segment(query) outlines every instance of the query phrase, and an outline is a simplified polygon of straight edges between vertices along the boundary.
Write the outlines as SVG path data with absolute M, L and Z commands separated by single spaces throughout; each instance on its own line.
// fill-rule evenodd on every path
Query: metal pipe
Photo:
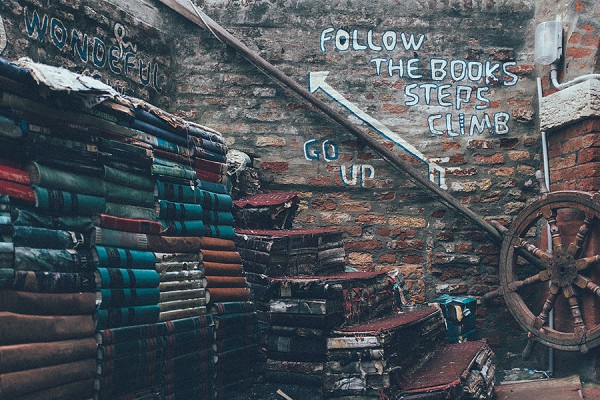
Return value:
M 548 150 L 546 131 L 541 130 L 542 148 L 542 153 L 544 168 L 544 182 L 549 193 L 550 191 L 550 172 Z M 550 377 L 552 377 L 554 373 L 554 350 L 552 347 L 548 347 L 548 368 L 547 372 Z M 538 108 L 539 112 L 539 105 L 543 96 L 543 92 L 541 78 L 537 77 Z M 547 225 L 547 247 L 550 252 L 553 248 L 552 237 L 550 231 L 549 225 Z M 549 329 L 554 329 L 554 308 L 552 308 L 549 313 L 548 320 Z
M 234 48 L 247 60 L 258 68 L 264 73 L 292 91 L 324 113 L 352 134 L 363 141 L 385 159 L 396 167 L 404 172 L 426 189 L 437 195 L 442 201 L 488 233 L 493 240 L 498 243 L 502 242 L 503 236 L 489 223 L 432 182 L 426 176 L 404 161 L 378 141 L 363 131 L 330 106 L 312 94 L 302 86 L 250 49 L 199 9 L 190 1 L 186 2 L 182 0 L 159 0 L 164 4 L 202 28 L 212 33 L 217 39 Z
M 562 83 L 558 83 L 558 67 L 557 63 L 553 63 L 551 66 L 550 76 L 552 83 L 556 89 L 561 90 L 582 82 L 593 79 L 600 79 L 600 74 L 589 74 L 580 76 L 570 81 Z

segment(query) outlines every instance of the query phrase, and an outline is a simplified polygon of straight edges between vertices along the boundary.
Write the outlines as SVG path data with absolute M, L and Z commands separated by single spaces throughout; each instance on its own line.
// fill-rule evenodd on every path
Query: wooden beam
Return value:
M 199 9 L 190 0 L 159 0 L 164 4 L 202 28 L 208 31 L 224 43 L 236 49 L 241 55 L 267 75 L 294 92 L 303 99 L 318 109 L 368 145 L 387 161 L 411 177 L 415 182 L 436 195 L 446 204 L 461 214 L 466 218 L 486 231 L 493 240 L 498 243 L 502 243 L 503 237 L 490 223 L 462 204 L 455 198 L 429 180 L 426 176 L 388 149 L 380 142 L 361 130 L 344 116 L 315 96 L 302 86 L 250 49 Z

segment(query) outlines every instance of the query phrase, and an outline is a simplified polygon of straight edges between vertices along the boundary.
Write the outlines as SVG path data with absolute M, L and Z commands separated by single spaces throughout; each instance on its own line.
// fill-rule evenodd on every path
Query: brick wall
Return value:
M 302 85 L 307 85 L 309 72 L 330 71 L 326 82 L 346 99 L 405 139 L 428 158 L 437 159 L 446 173 L 447 191 L 480 215 L 508 224 L 538 192 L 534 174 L 540 163 L 540 140 L 535 131 L 535 69 L 532 63 L 534 9 L 531 1 L 483 2 L 462 1 L 405 3 L 385 2 L 323 2 L 307 0 L 282 4 L 265 1 L 245 1 L 230 3 L 206 3 L 204 11 L 251 48 Z M 401 270 L 415 301 L 430 301 L 442 293 L 479 296 L 498 287 L 498 247 L 482 231 L 410 181 L 404 173 L 395 170 L 360 141 L 267 78 L 208 33 L 185 23 L 182 35 L 174 40 L 177 55 L 177 99 L 173 106 L 183 116 L 195 118 L 226 133 L 231 147 L 260 155 L 264 189 L 297 191 L 302 199 L 296 226 L 331 226 L 345 231 L 348 266 L 364 270 Z M 517 326 L 501 301 L 480 310 L 480 329 L 490 339 L 505 366 L 544 368 L 543 355 L 525 364 L 519 358 L 526 341 L 524 333 Z M 514 86 L 504 86 L 501 82 L 479 82 L 432 80 L 431 59 L 509 63 L 507 69 L 519 80 Z M 479 111 L 474 103 L 441 107 L 435 90 L 427 106 L 421 91 L 418 105 L 408 105 L 407 85 L 450 84 L 453 92 L 458 84 L 489 88 L 482 96 L 490 101 Z M 367 43 L 369 29 L 377 42 L 387 30 L 424 38 L 418 51 L 334 50 L 335 31 L 357 32 L 358 44 Z M 510 113 L 508 134 L 475 133 L 457 136 L 460 112 L 466 115 L 467 126 L 471 115 Z M 368 127 L 342 105 L 319 90 L 316 94 L 426 175 L 427 169 L 395 143 Z M 390 76 L 383 60 L 380 76 L 375 73 L 373 58 L 393 59 L 396 67 L 400 60 L 419 59 L 422 78 Z M 365 165 L 373 166 L 375 178 L 348 184 L 350 170 Z M 432 134 L 427 117 L 438 114 L 434 128 L 447 132 Z M 338 158 L 323 157 L 332 142 L 337 146 Z M 323 52 L 320 39 L 327 28 L 334 39 L 325 42 Z M 318 159 L 305 157 L 305 143 L 309 142 L 309 153 L 319 150 Z M 446 114 L 451 114 L 453 131 L 448 132 L 445 122 Z
M 22 57 L 28 57 L 35 61 L 63 67 L 100 79 L 126 94 L 146 99 L 161 107 L 167 107 L 173 95 L 171 75 L 172 55 L 165 33 L 168 20 L 158 9 L 147 3 L 134 0 L 111 1 L 67 0 L 54 1 L 25 0 L 0 2 L 0 55 L 14 62 Z
M 548 139 L 551 174 L 551 190 L 571 190 L 596 191 L 600 190 L 600 119 L 594 118 L 577 123 L 550 134 Z

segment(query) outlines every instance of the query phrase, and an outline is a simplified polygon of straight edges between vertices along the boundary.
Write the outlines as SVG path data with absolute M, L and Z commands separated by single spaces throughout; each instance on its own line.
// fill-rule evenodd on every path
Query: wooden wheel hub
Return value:
M 567 287 L 573 284 L 578 275 L 578 269 L 577 271 L 576 261 L 573 256 L 564 252 L 562 252 L 556 256 L 551 258 L 548 264 L 548 271 L 551 282 L 562 288 Z

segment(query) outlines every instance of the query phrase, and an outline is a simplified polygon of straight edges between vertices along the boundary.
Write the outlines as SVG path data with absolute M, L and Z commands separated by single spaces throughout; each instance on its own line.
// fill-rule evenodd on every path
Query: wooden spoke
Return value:
M 543 261 L 548 261 L 551 257 L 551 255 L 535 246 L 524 239 L 523 238 L 519 238 L 519 242 L 517 246 L 516 247 L 524 249 L 525 251 Z
M 563 289 L 563 294 L 568 301 L 574 325 L 574 330 L 576 334 L 581 335 L 586 330 L 582 317 L 581 310 L 579 306 L 578 301 L 572 286 L 568 286 Z
M 553 252 L 558 253 L 562 252 L 563 246 L 559 228 L 557 224 L 557 209 L 552 209 L 548 207 L 543 210 L 543 214 L 547 221 L 549 226 L 552 239 L 553 247 Z
M 579 274 L 575 281 L 575 285 L 583 289 L 586 289 L 592 292 L 595 296 L 600 297 L 600 286 L 595 283 L 587 278 L 584 277 L 580 275 Z
M 523 287 L 531 285 L 537 283 L 548 281 L 550 277 L 547 271 L 545 270 L 537 274 L 520 281 L 511 282 L 509 285 L 509 289 L 512 291 L 516 291 L 523 288 Z
M 593 264 L 598 263 L 600 262 L 600 255 L 595 255 L 597 256 L 588 257 L 577 260 L 576 265 L 577 269 L 579 270 L 583 270 Z
M 539 330 L 547 323 L 550 311 L 551 311 L 558 296 L 559 289 L 557 285 L 552 284 L 550 287 L 550 292 L 547 297 L 542 309 L 541 313 L 536 317 L 533 328 Z
M 568 251 L 573 257 L 577 257 L 580 252 L 583 245 L 589 233 L 590 229 L 591 222 L 594 215 L 587 213 L 585 219 L 583 223 L 580 227 L 576 236 L 575 240 L 568 246 Z

